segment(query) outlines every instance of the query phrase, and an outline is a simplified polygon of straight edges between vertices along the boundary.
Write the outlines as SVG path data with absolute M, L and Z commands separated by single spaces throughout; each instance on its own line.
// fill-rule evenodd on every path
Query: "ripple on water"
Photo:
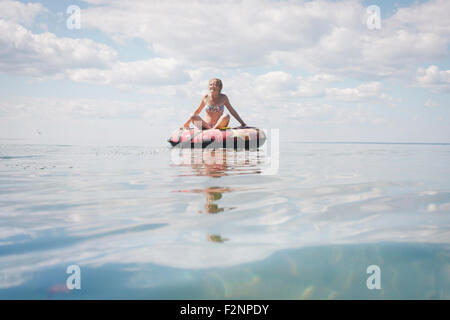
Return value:
M 148 297 L 167 297 L 267 298 L 308 299 L 314 298 L 449 297 L 448 283 L 436 279 L 448 279 L 450 190 L 447 146 L 421 146 L 321 145 L 281 146 L 279 171 L 273 175 L 262 175 L 273 157 L 269 151 L 244 153 L 228 150 L 224 152 L 201 151 L 192 153 L 166 148 L 155 149 L 132 147 L 93 148 L 48 146 L 2 147 L 0 169 L 0 280 L 0 298 L 19 291 L 21 298 L 36 297 L 34 292 L 59 291 L 55 275 L 74 262 L 104 280 L 92 280 L 91 288 L 101 288 L 109 278 L 118 279 L 109 292 L 86 290 L 83 294 L 92 298 L 103 298 L 109 295 L 135 297 L 140 282 Z M 397 272 L 395 276 L 386 275 L 385 291 L 377 293 L 365 289 L 366 269 L 369 264 L 379 264 Z M 406 285 L 413 278 L 413 287 Z

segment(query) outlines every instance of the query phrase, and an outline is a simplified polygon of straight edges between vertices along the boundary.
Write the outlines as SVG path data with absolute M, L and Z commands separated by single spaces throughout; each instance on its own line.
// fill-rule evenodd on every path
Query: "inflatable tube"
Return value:
M 265 143 L 266 137 L 263 130 L 252 127 L 237 127 L 239 128 L 215 129 L 202 130 L 194 129 L 180 129 L 174 132 L 168 140 L 168 141 L 173 147 L 190 148 L 216 148 L 255 149 L 261 146 Z

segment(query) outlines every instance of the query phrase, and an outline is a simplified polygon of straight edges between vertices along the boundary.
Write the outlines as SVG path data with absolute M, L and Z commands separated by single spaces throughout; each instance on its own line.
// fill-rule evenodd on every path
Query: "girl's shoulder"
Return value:
M 228 101 L 228 97 L 224 94 L 221 93 L 221 95 L 220 93 L 223 103 L 226 103 Z

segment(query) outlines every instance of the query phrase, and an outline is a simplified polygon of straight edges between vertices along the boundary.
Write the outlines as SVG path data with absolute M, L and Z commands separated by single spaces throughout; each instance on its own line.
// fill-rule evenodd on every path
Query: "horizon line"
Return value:
M 316 144 L 405 144 L 426 145 L 450 145 L 450 142 L 406 142 L 398 141 L 394 142 L 376 141 L 290 141 L 295 143 Z
M 307 144 L 373 144 L 377 144 L 408 145 L 450 145 L 450 142 L 403 142 L 399 141 L 395 142 L 373 141 L 347 141 L 342 141 L 284 141 L 288 143 Z M 140 147 L 152 146 L 150 145 L 144 145 L 122 144 L 117 145 L 111 144 L 98 144 L 94 145 L 88 144 L 74 144 L 52 143 L 35 143 L 31 142 L 25 143 L 17 143 L 17 140 L 28 140 L 26 139 L 16 139 L 0 138 L 0 145 L 31 145 L 54 146 L 87 146 L 124 147 L 129 147 L 133 146 Z M 13 141 L 16 143 L 2 143 L 2 141 Z

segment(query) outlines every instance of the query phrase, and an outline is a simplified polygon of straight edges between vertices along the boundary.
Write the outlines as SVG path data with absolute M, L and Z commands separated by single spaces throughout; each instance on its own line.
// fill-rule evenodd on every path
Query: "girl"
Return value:
M 222 129 L 228 126 L 230 119 L 230 115 L 223 115 L 225 105 L 231 115 L 233 115 L 243 128 L 246 125 L 231 105 L 226 95 L 221 93 L 222 87 L 222 80 L 215 78 L 209 81 L 209 93 L 204 96 L 199 106 L 191 117 L 187 121 L 184 125 L 184 128 L 188 128 L 191 121 L 197 128 L 202 130 L 211 129 Z M 199 115 L 206 105 L 206 116 L 204 121 Z

